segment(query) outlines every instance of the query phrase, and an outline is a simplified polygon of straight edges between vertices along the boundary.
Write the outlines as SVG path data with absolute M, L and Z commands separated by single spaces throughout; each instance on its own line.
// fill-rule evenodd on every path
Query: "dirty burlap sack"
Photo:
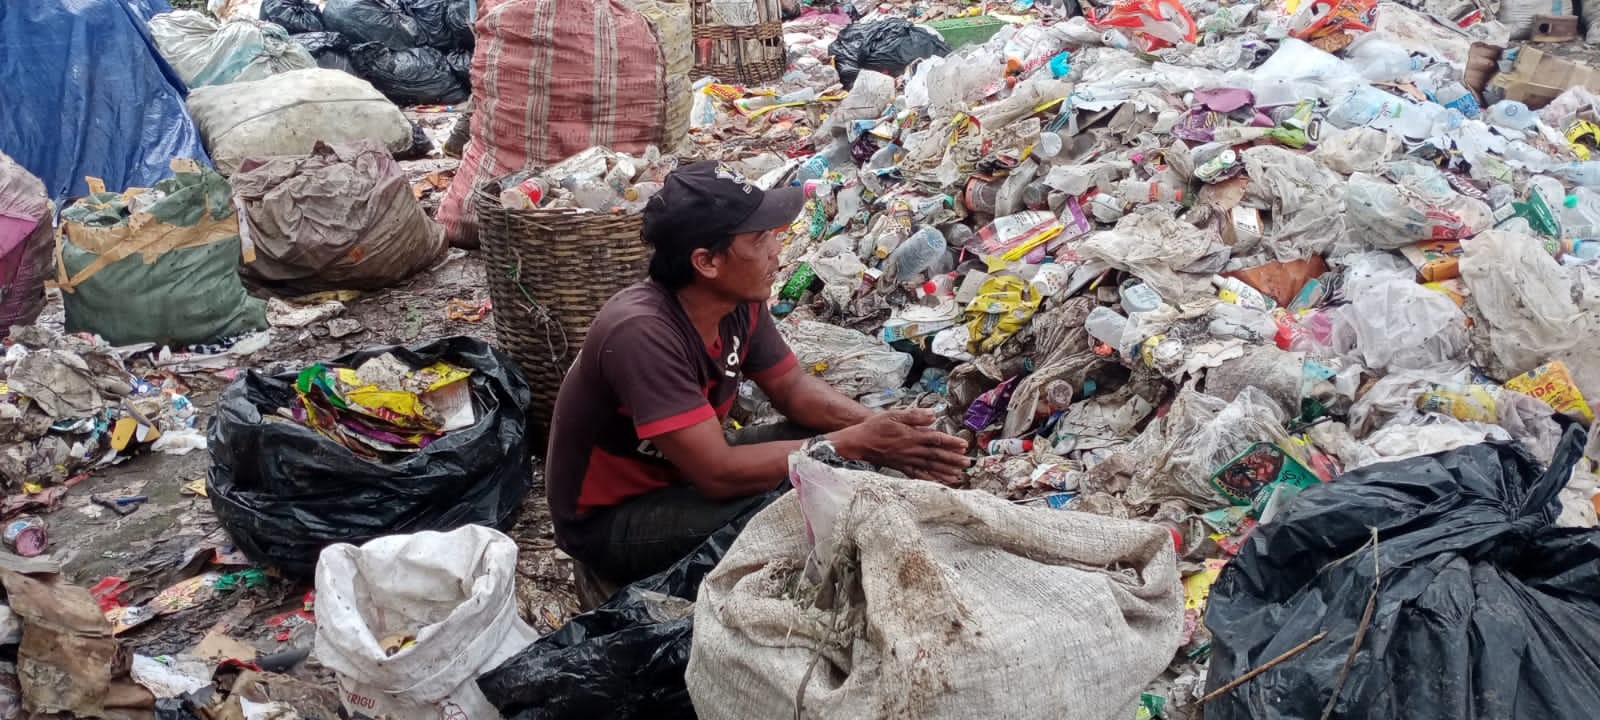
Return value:
M 149 189 L 131 188 L 119 194 L 96 192 L 63 210 L 63 233 L 56 247 L 57 275 L 54 284 L 62 290 L 67 331 L 96 333 L 114 345 L 150 342 L 174 346 L 217 342 L 268 328 L 264 301 L 247 295 L 238 276 L 239 266 L 250 259 L 253 251 L 241 239 L 227 180 L 190 159 L 173 159 L 174 175 Z
M 796 489 L 756 516 L 702 585 L 695 610 L 693 646 L 685 680 L 702 720 L 757 718 L 903 718 L 939 719 L 1067 717 L 1082 720 L 1131 718 L 1142 687 L 1164 670 L 1178 646 L 1184 608 L 1170 534 L 1158 526 L 1079 513 L 1016 506 L 986 494 L 834 467 L 800 453 L 791 456 L 790 478 Z
M 247 277 L 272 287 L 298 293 L 335 289 L 373 290 L 392 286 L 441 259 L 447 250 L 441 228 L 427 218 L 396 161 L 382 144 L 370 139 L 345 146 L 331 146 L 318 142 L 311 155 L 246 161 L 230 181 L 244 209 L 244 222 L 257 251 L 257 260 L 241 269 Z

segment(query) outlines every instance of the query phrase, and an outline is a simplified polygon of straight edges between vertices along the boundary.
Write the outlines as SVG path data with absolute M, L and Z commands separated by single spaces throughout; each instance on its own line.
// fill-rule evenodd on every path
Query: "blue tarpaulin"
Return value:
M 84 176 L 100 177 L 114 191 L 133 186 L 148 187 L 170 174 L 169 163 L 175 156 L 210 161 L 184 104 L 187 88 L 160 55 L 146 28 L 146 14 L 169 10 L 166 0 L 29 0 L 25 2 L 0 1 L 0 93 L 8 108 L 0 114 L 0 149 L 41 179 L 56 202 L 88 193 Z

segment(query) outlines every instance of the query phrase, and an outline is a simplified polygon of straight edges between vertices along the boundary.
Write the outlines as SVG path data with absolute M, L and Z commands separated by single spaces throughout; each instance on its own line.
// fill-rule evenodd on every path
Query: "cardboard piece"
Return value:
M 1518 52 L 1511 71 L 1498 74 L 1489 81 L 1487 91 L 1490 96 L 1498 94 L 1506 99 L 1519 101 L 1536 110 L 1544 107 L 1566 90 L 1575 86 L 1582 86 L 1592 91 L 1600 92 L 1600 69 L 1558 57 L 1531 46 L 1523 46 Z
M 1577 15 L 1536 15 L 1533 20 L 1532 27 L 1532 42 L 1569 42 L 1579 38 L 1579 27 Z
M 246 662 L 253 662 L 260 652 L 254 647 L 216 630 L 212 630 L 206 634 L 192 650 L 190 654 L 215 662 L 227 660 L 238 660 Z

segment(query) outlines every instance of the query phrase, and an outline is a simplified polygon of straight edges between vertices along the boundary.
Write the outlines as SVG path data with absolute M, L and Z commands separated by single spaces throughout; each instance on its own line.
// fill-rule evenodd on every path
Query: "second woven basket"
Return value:
M 645 277 L 650 251 L 640 238 L 641 216 L 548 209 L 509 211 L 502 206 L 495 183 L 477 189 L 472 196 L 480 222 L 480 234 L 499 346 L 511 354 L 521 366 L 533 393 L 529 427 L 541 456 L 560 383 L 581 348 L 594 315 L 615 292 Z

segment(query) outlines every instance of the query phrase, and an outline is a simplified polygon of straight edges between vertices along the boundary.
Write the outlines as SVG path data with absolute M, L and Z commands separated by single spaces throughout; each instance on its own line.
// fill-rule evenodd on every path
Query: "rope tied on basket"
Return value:
M 569 344 L 565 329 L 546 307 L 539 303 L 521 282 L 522 260 L 519 255 L 516 265 L 506 267 L 507 276 L 527 301 L 522 309 L 544 328 L 546 349 L 550 352 L 551 365 L 559 365 L 569 349 Z M 561 347 L 558 351 L 554 345 L 551 330 L 552 326 L 560 334 Z

